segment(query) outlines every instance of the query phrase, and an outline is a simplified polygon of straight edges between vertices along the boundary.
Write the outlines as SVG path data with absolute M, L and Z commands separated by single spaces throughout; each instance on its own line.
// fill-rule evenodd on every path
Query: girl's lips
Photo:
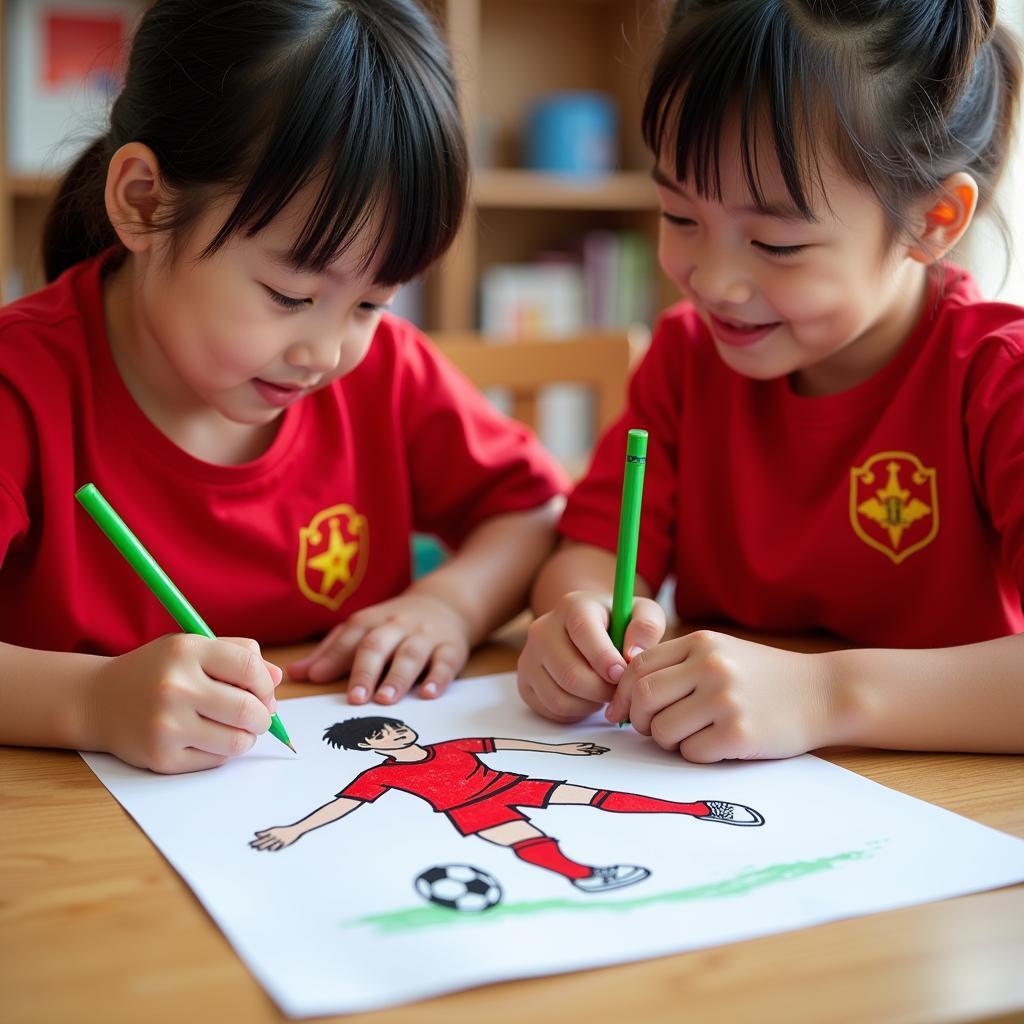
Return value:
M 780 322 L 752 325 L 742 325 L 736 321 L 726 321 L 709 312 L 708 314 L 711 324 L 711 330 L 717 340 L 730 347 L 747 347 L 756 343 L 780 326 Z
M 305 394 L 307 389 L 302 388 L 281 386 L 259 379 L 253 379 L 254 387 L 264 401 L 273 406 L 283 408 L 292 404 Z

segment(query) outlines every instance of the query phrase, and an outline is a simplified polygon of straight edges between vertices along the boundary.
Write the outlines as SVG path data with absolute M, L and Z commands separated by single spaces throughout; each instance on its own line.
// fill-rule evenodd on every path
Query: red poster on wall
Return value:
M 126 42 L 130 27 L 127 17 L 113 11 L 51 11 L 44 17 L 42 80 L 44 88 L 51 91 L 73 86 L 90 79 L 98 87 L 111 87 L 122 79 L 126 55 Z

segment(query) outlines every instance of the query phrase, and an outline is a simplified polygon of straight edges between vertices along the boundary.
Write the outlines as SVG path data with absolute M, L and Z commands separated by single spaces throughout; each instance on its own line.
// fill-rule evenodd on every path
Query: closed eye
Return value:
M 265 285 L 262 286 L 272 300 L 277 304 L 288 310 L 296 310 L 307 305 L 312 305 L 313 301 L 311 298 L 297 298 L 285 295 Z
M 697 223 L 693 219 L 679 216 L 663 211 L 662 216 L 665 221 L 675 226 L 681 226 L 686 227 L 693 226 Z
M 776 246 L 753 240 L 751 244 L 762 251 L 774 256 L 783 257 L 787 257 L 794 256 L 809 247 L 805 245 L 781 246 Z

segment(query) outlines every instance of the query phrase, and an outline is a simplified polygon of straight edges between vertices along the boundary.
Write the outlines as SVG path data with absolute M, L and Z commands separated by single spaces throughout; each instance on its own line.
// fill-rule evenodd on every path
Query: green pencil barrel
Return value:
M 611 638 L 617 649 L 622 651 L 625 632 L 631 618 L 635 581 L 640 522 L 648 440 L 647 430 L 629 430 L 623 484 L 610 632 Z
M 214 639 L 215 635 L 138 539 L 94 485 L 89 482 L 74 493 L 77 500 L 142 579 L 184 632 Z M 294 750 L 287 732 L 276 713 L 272 715 L 269 733 Z
M 78 489 L 75 496 L 103 532 L 135 570 L 175 620 L 184 632 L 215 638 L 214 634 L 137 538 L 94 485 L 90 483 Z

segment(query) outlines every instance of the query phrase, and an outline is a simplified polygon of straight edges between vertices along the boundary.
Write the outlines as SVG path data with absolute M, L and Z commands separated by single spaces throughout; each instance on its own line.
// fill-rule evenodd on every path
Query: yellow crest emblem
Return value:
M 307 527 L 300 528 L 297 570 L 297 580 L 300 591 L 311 601 L 336 611 L 359 585 L 365 572 L 368 553 L 368 523 L 366 517 L 357 513 L 350 505 L 340 504 L 317 513 Z
M 915 455 L 905 452 L 888 451 L 875 454 L 861 466 L 851 469 L 850 500 L 850 518 L 855 533 L 868 545 L 889 557 L 897 565 L 933 541 L 939 530 L 939 508 L 935 468 L 926 468 Z

